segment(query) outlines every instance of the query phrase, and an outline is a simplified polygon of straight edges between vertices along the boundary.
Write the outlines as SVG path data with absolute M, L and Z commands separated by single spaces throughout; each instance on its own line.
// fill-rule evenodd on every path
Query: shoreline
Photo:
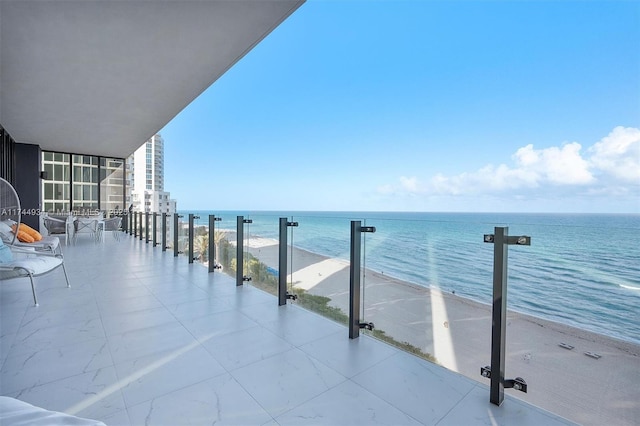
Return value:
M 508 308 L 509 315 L 519 316 L 524 319 L 528 319 L 534 322 L 542 322 L 548 327 L 552 327 L 556 324 L 560 329 L 570 328 L 582 333 L 599 336 L 603 339 L 609 339 L 618 342 L 619 347 L 634 347 L 639 350 L 634 354 L 640 356 L 640 342 L 631 341 L 614 336 L 607 335 L 596 331 L 534 315 L 530 313 Z M 490 304 L 482 302 L 472 298 L 443 290 L 437 287 L 428 287 L 393 276 L 382 273 L 368 267 L 362 269 L 367 277 L 373 276 L 373 280 L 383 280 L 393 284 L 410 287 L 416 290 L 434 291 L 446 295 L 450 295 L 463 301 L 483 307 L 491 308 Z M 278 270 L 278 258 L 273 259 L 267 255 L 261 254 L 260 251 L 263 247 L 278 246 L 278 241 L 272 238 L 258 237 L 252 237 L 249 241 L 249 246 L 247 251 L 249 252 L 268 266 Z M 315 263 L 321 263 L 324 261 L 334 261 L 346 267 L 349 267 L 349 261 L 344 259 L 335 258 L 295 246 L 294 251 L 304 257 L 316 257 L 323 260 Z M 289 255 L 291 246 L 287 244 L 287 252 Z M 235 231 L 227 230 L 227 233 L 231 233 L 235 236 Z M 235 240 L 230 243 L 235 244 Z M 288 265 L 290 269 L 292 265 Z M 593 340 L 601 340 L 597 338 Z M 260 250 L 255 251 L 256 248 Z
M 529 394 L 507 390 L 509 394 L 582 424 L 610 423 L 612 418 L 619 424 L 633 424 L 640 416 L 640 389 L 637 384 L 640 367 L 640 344 L 508 309 L 507 320 L 506 378 L 523 377 L 529 385 Z M 479 368 L 490 364 L 491 324 L 491 306 L 459 295 L 417 285 L 368 269 L 362 293 L 364 309 L 363 321 L 373 322 L 377 328 L 400 342 L 407 342 L 434 356 L 442 366 L 487 385 L 489 381 L 481 377 Z M 331 298 L 330 304 L 348 314 L 349 282 L 349 262 L 314 253 L 294 246 L 288 274 L 293 276 L 293 284 L 312 294 Z M 251 237 L 245 249 L 269 267 L 278 269 L 278 241 L 270 238 Z M 586 354 L 600 354 L 599 360 Z M 560 345 L 570 345 L 572 350 Z

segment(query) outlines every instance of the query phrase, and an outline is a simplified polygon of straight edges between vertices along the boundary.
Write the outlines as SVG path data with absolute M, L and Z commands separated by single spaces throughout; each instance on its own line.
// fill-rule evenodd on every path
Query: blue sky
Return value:
M 178 209 L 270 210 L 529 212 L 613 212 L 640 213 L 640 3 L 607 1 L 459 2 L 431 1 L 308 1 L 160 131 L 165 141 L 165 187 L 178 201 Z

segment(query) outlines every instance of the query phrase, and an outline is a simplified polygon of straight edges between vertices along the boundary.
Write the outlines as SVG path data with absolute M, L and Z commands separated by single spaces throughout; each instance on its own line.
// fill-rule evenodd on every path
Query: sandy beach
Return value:
M 614 424 L 625 425 L 640 425 L 640 345 L 519 313 L 508 312 L 506 378 L 523 377 L 529 386 L 528 393 L 506 390 L 509 394 L 541 407 L 576 422 L 588 425 Z M 439 364 L 475 380 L 489 384 L 489 380 L 480 377 L 480 367 L 490 364 L 491 324 L 491 307 L 459 296 L 410 284 L 367 269 L 364 280 L 364 320 L 373 322 L 377 328 L 401 342 L 407 342 L 435 356 Z M 342 260 L 329 258 L 295 248 L 290 262 L 291 283 L 313 294 L 331 297 L 330 304 L 348 312 L 349 282 L 349 262 Z M 245 242 L 250 253 L 272 268 L 278 268 L 278 247 L 276 239 L 253 238 Z M 600 354 L 599 360 L 584 353 Z M 560 344 L 571 345 L 573 349 L 563 348 Z

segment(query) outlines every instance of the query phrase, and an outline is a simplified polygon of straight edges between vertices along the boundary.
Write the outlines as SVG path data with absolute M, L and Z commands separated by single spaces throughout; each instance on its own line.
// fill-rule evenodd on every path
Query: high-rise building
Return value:
M 152 137 L 127 158 L 127 205 L 133 205 L 133 210 L 163 213 L 176 213 L 176 200 L 171 199 L 169 192 L 164 191 L 164 141 L 159 133 Z

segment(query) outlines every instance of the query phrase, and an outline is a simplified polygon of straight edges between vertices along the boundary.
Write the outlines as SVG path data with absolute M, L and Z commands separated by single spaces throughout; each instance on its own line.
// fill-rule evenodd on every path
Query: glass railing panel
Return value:
M 209 258 L 209 232 L 208 217 L 199 214 L 200 218 L 194 220 L 194 239 L 193 243 L 194 251 L 193 256 L 194 262 L 206 267 L 208 266 Z
M 236 256 L 237 216 L 241 215 L 245 216 L 247 212 L 223 211 L 213 213 L 222 220 L 216 222 L 216 233 L 215 238 L 216 242 L 216 257 L 220 267 L 220 271 L 235 278 L 236 274 Z
M 146 213 L 142 212 L 143 213 L 138 215 L 138 238 L 144 242 L 146 229 L 145 218 L 145 214 Z
M 640 321 L 636 312 L 640 298 L 640 252 L 636 244 L 640 239 L 640 222 L 637 216 L 474 214 L 469 215 L 389 214 L 387 218 L 372 214 L 364 224 L 377 227 L 375 234 L 364 234 L 363 251 L 362 321 L 374 322 L 373 336 L 382 338 L 487 385 L 490 381 L 480 376 L 480 367 L 490 364 L 494 246 L 483 242 L 483 235 L 493 233 L 495 226 L 508 226 L 510 236 L 526 235 L 531 237 L 531 246 L 508 246 L 506 353 L 505 372 L 507 379 L 524 378 L 529 386 L 527 394 L 510 389 L 505 392 L 577 422 L 587 424 L 633 424 L 637 416 L 640 391 L 637 385 L 637 373 L 640 369 Z
M 152 230 L 151 237 L 152 242 L 153 242 L 155 237 L 156 247 L 157 247 L 161 249 L 162 247 L 162 214 L 160 213 L 154 213 L 155 221 L 156 225 L 155 226 L 155 234 Z M 153 225 L 153 216 L 152 218 L 152 227 Z
M 180 258 L 185 258 L 185 262 L 187 262 L 188 249 L 188 212 L 177 212 L 178 218 L 178 223 L 177 227 L 178 231 L 178 236 L 177 240 L 178 252 Z
M 511 224 L 509 231 L 511 235 L 527 234 L 532 236 L 532 245 L 525 250 L 510 252 L 509 305 L 514 312 L 514 323 L 522 321 L 522 313 L 533 316 L 523 318 L 536 325 L 518 330 L 514 325 L 508 337 L 508 359 L 512 370 L 530 378 L 536 390 L 517 396 L 583 424 L 634 424 L 638 420 L 640 392 L 637 382 L 640 364 L 640 321 L 637 308 L 640 301 L 640 250 L 637 244 L 640 239 L 640 217 L 628 215 L 531 215 Z M 557 383 L 568 384 L 563 392 L 558 392 Z
M 279 216 L 276 214 L 259 214 L 247 213 L 244 218 L 252 222 L 245 224 L 244 228 L 243 255 L 243 270 L 245 276 L 250 277 L 250 280 L 245 283 L 254 286 L 274 295 L 278 294 L 278 283 L 279 235 Z
M 363 221 L 363 226 L 374 226 L 376 231 L 362 234 L 361 285 L 361 322 L 375 324 L 371 333 L 364 329 L 362 331 L 407 351 L 454 370 L 461 370 L 457 364 L 451 337 L 451 323 L 459 316 L 448 309 L 450 295 L 463 292 L 468 285 L 468 274 L 471 269 L 478 276 L 489 276 L 491 269 L 469 264 L 472 260 L 470 247 L 474 236 L 454 223 L 436 220 L 421 220 L 421 216 L 413 214 L 395 214 L 390 216 L 372 215 Z M 469 362 L 467 374 L 477 373 L 479 366 Z M 443 265 L 457 265 L 444 269 Z M 484 311 L 481 316 L 486 317 Z
M 297 222 L 298 226 L 289 229 L 287 282 L 288 292 L 297 296 L 295 303 L 304 308 L 315 312 L 347 326 L 348 320 L 349 267 L 350 231 L 350 221 L 354 218 L 348 213 L 306 213 L 304 214 L 293 214 L 290 218 L 292 222 Z

